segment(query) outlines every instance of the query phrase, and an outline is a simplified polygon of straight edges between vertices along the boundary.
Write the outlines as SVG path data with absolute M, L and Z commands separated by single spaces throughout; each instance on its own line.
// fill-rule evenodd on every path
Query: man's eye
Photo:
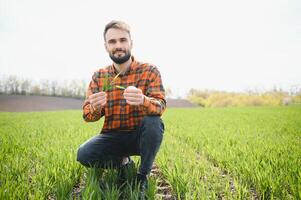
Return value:
M 123 38 L 119 41 L 124 42 L 128 41 L 127 40 L 126 38 Z
M 114 40 L 109 40 L 108 42 L 109 44 L 113 44 L 117 42 Z

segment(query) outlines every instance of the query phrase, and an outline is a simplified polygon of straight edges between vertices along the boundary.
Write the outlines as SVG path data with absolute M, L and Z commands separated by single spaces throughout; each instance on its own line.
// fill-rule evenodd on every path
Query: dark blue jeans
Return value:
M 77 159 L 79 162 L 85 166 L 90 167 L 106 168 L 109 165 L 113 167 L 118 168 L 121 164 L 123 157 L 134 155 L 141 155 L 141 161 L 139 169 L 139 173 L 146 175 L 150 173 L 151 168 L 156 155 L 160 147 L 163 138 L 164 128 L 164 124 L 159 116 L 147 116 L 143 118 L 140 126 L 135 131 L 129 132 L 110 132 L 97 135 L 87 141 L 80 146 L 78 150 Z

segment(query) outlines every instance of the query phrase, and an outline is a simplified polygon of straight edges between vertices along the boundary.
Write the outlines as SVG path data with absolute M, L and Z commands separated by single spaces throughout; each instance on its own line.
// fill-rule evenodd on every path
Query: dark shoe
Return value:
M 129 157 L 129 162 L 127 164 L 123 165 L 121 165 L 121 166 L 118 170 L 118 172 L 117 183 L 120 188 L 123 188 L 126 184 L 128 177 L 129 170 L 135 167 L 135 164 L 133 160 Z
M 146 175 L 138 174 L 137 175 L 137 182 L 139 186 L 139 200 L 145 200 L 146 198 L 146 194 L 148 186 L 148 182 L 147 177 Z

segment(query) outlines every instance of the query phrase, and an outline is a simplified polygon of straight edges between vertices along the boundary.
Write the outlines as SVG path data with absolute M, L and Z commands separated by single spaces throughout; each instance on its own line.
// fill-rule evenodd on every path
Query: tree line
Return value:
M 271 106 L 295 104 L 301 104 L 301 86 L 293 86 L 290 91 L 285 91 L 280 88 L 275 88 L 271 90 L 259 92 L 255 90 L 251 90 L 243 92 L 231 92 L 212 90 L 203 90 L 192 88 L 187 95 L 187 100 L 202 107 L 213 107 L 248 106 Z M 19 77 L 15 75 L 9 75 L 11 76 L 4 77 L 0 79 L 0 94 L 29 95 L 35 95 L 56 96 L 61 97 L 84 98 L 87 87 L 87 82 L 83 80 L 58 81 L 48 80 L 32 81 L 34 80 Z M 170 88 L 166 88 L 166 94 L 167 98 L 172 96 L 172 92 Z
M 230 92 L 211 90 L 207 90 L 191 89 L 189 92 L 187 97 L 189 101 L 200 106 L 205 107 L 228 107 L 251 106 L 274 106 L 296 104 L 301 104 L 301 86 L 296 86 L 292 87 L 291 91 L 284 91 L 283 89 L 274 87 L 274 89 L 267 91 L 263 91 L 259 92 L 255 90 L 251 90 L 243 92 Z
M 87 83 L 83 80 L 76 80 L 76 79 L 68 81 L 54 81 L 44 79 L 39 81 L 34 81 L 30 79 L 25 78 L 21 78 L 15 75 L 11 75 L 6 77 L 1 78 L 0 83 L 0 94 L 27 95 L 37 95 L 54 96 L 65 97 L 80 98 L 84 98 L 86 91 L 87 87 Z
M 38 81 L 34 81 L 30 79 L 26 78 L 21 78 L 15 75 L 5 76 L 1 77 L 0 82 L 0 94 L 23 95 L 32 95 L 55 96 L 64 97 L 81 98 L 85 98 L 86 92 L 88 85 L 87 81 L 74 79 L 75 80 L 67 81 L 68 80 L 63 81 L 49 80 L 45 79 Z M 173 94 L 170 88 L 166 88 L 166 96 L 169 97 Z

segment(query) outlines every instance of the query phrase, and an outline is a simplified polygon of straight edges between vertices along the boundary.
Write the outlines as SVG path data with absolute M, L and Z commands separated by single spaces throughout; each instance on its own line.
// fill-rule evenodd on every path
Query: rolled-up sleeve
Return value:
M 144 99 L 143 107 L 143 111 L 148 115 L 162 115 L 166 108 L 165 91 L 163 86 L 161 77 L 160 73 L 157 69 L 156 66 L 152 71 L 150 77 L 150 82 L 146 91 Z

